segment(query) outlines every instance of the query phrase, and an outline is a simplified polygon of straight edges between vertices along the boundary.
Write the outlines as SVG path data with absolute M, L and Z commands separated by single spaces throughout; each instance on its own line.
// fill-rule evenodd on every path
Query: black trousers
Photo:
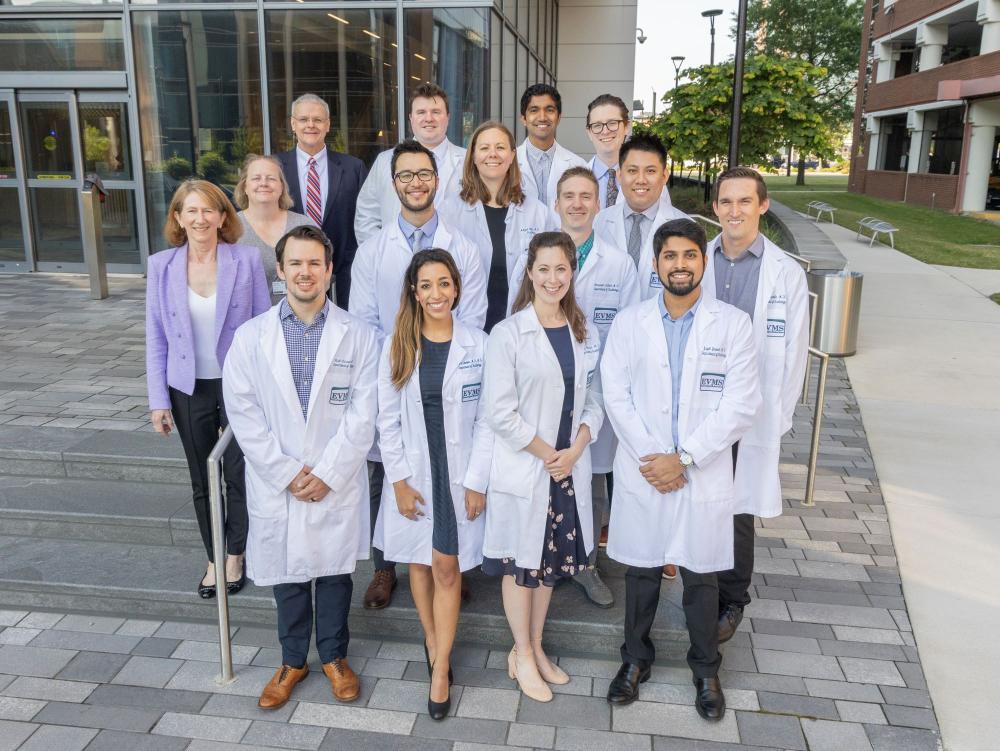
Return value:
M 370 517 L 371 533 L 374 534 L 376 521 L 379 510 L 382 491 L 385 475 L 384 464 L 380 462 L 367 461 L 370 497 Z M 395 568 L 395 562 L 385 560 L 383 551 L 382 551 L 372 545 L 372 555 L 373 567 L 377 571 Z
M 718 585 L 715 573 L 700 574 L 679 566 L 680 574 L 684 589 L 682 601 L 691 645 L 687 655 L 687 662 L 695 678 L 709 678 L 718 675 L 721 658 L 718 649 Z M 621 648 L 622 661 L 646 668 L 654 662 L 655 652 L 650 633 L 657 609 L 662 581 L 662 566 L 650 567 L 629 567 L 626 572 L 625 641 Z
M 208 456 L 218 440 L 221 431 L 228 423 L 223 402 L 222 379 L 197 379 L 191 396 L 172 388 L 169 389 L 173 419 L 183 446 L 191 479 L 194 508 L 204 546 L 210 560 L 214 559 L 209 508 L 209 486 L 207 464 Z M 246 547 L 248 520 L 246 503 L 244 458 L 237 442 L 232 440 L 223 456 L 223 474 L 225 485 L 224 517 L 227 554 L 242 555 Z
M 749 591 L 754 565 L 754 547 L 755 539 L 753 514 L 734 514 L 734 567 L 730 570 L 718 573 L 719 597 L 719 614 L 730 605 L 743 609 L 751 602 Z M 738 455 L 739 442 L 732 447 L 734 472 Z
M 306 663 L 315 618 L 316 643 L 321 662 L 326 663 L 346 656 L 349 640 L 348 616 L 353 588 L 351 574 L 342 574 L 316 578 L 312 581 L 275 585 L 273 591 L 277 607 L 278 635 L 282 650 L 283 664 L 298 668 Z M 315 608 L 313 589 L 315 581 Z

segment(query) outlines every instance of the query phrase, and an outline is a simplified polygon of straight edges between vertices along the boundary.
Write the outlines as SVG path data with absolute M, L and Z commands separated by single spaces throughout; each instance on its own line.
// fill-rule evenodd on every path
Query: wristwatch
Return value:
M 683 449 L 680 449 L 678 453 L 679 457 L 680 464 L 685 468 L 690 467 L 694 462 L 693 457 L 687 452 Z

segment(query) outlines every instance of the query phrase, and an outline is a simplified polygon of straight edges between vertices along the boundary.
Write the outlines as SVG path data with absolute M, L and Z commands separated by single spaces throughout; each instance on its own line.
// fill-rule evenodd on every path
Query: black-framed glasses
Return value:
M 394 178 L 405 184 L 411 183 L 415 176 L 422 182 L 430 182 L 437 174 L 434 170 L 428 169 L 424 169 L 416 171 L 400 171 L 395 174 Z
M 625 121 L 620 119 L 598 122 L 591 123 L 586 126 L 591 133 L 598 135 L 606 129 L 611 133 L 616 133 Z

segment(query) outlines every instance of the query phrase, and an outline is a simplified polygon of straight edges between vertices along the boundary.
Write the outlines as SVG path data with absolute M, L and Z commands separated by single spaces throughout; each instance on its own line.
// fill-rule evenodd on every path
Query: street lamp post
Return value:
M 723 9 L 712 9 L 701 12 L 701 15 L 709 20 L 710 24 L 710 65 L 714 66 L 715 50 L 715 19 L 723 13 Z M 704 199 L 706 204 L 710 198 L 710 161 L 706 159 L 704 166 L 705 183 L 704 186 Z
M 686 56 L 676 55 L 671 57 L 671 60 L 675 69 L 675 91 L 679 85 L 679 76 L 682 65 Z M 669 187 L 673 188 L 675 181 L 674 175 L 675 169 L 674 159 L 671 158 L 671 167 L 669 179 Z
M 733 86 L 733 98 L 728 159 L 728 169 L 739 165 L 740 132 L 745 50 L 747 15 L 747 0 L 740 0 L 739 6 L 736 43 Z

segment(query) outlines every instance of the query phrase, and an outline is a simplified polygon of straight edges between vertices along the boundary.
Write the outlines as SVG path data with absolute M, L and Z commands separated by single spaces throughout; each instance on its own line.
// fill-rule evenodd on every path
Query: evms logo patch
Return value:
M 767 337 L 785 337 L 785 319 L 767 319 Z
M 617 308 L 595 308 L 594 312 L 593 321 L 596 324 L 611 324 L 614 320 L 617 313 Z
M 480 398 L 481 390 L 481 382 L 463 385 L 462 390 L 462 401 L 465 402 L 475 401 Z
M 349 387 L 332 387 L 330 392 L 329 403 L 336 406 L 343 406 L 348 403 Z
M 700 380 L 700 391 L 720 392 L 723 390 L 725 379 L 725 374 L 709 373 L 701 373 Z

